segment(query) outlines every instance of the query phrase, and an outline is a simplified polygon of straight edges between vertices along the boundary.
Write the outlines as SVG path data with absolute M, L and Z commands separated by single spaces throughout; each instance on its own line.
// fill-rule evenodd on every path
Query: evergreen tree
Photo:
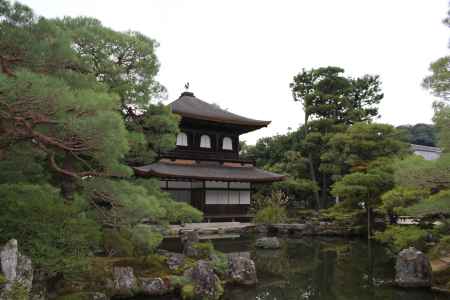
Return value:
M 317 208 L 322 208 L 327 201 L 332 180 L 332 174 L 328 173 L 328 167 L 323 164 L 321 157 L 328 149 L 329 140 L 335 133 L 344 131 L 347 127 L 359 122 L 369 122 L 379 115 L 377 106 L 383 97 L 380 88 L 379 76 L 366 75 L 360 78 L 351 78 L 343 76 L 344 70 L 337 67 L 317 68 L 319 69 L 304 70 L 296 76 L 290 85 L 295 101 L 301 102 L 304 112 L 304 141 L 301 153 L 308 159 L 310 179 L 321 187 L 321 197 L 316 191 L 315 196 Z
M 68 271 L 74 269 L 82 259 L 97 249 L 95 245 L 103 230 L 125 233 L 130 241 L 150 251 L 160 239 L 159 234 L 147 230 L 139 224 L 144 220 L 159 224 L 189 220 L 199 220 L 202 213 L 183 203 L 176 203 L 166 194 L 159 191 L 158 182 L 134 180 L 126 160 L 137 163 L 152 161 L 158 152 L 174 147 L 175 135 L 178 130 L 178 118 L 160 104 L 151 104 L 150 100 L 164 90 L 155 80 L 159 65 L 154 52 L 155 42 L 139 33 L 133 32 L 120 33 L 104 27 L 99 21 L 88 18 L 53 20 L 35 16 L 31 9 L 21 4 L 0 0 L 0 189 L 2 204 L 0 215 L 0 243 L 11 237 L 17 238 L 27 254 L 44 269 L 57 272 L 66 266 Z M 31 222 L 19 226 L 25 218 Z

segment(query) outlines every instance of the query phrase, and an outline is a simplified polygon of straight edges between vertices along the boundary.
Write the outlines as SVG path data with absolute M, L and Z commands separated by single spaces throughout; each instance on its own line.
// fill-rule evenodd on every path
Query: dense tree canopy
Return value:
M 152 248 L 146 240 L 159 241 L 158 234 L 144 230 L 139 224 L 144 220 L 160 224 L 201 219 L 201 213 L 184 203 L 176 203 L 167 194 L 160 192 L 158 182 L 131 179 L 132 171 L 128 164 L 151 162 L 159 151 L 164 151 L 173 147 L 178 129 L 178 118 L 162 105 L 150 103 L 152 99 L 161 95 L 164 89 L 155 79 L 159 66 L 154 50 L 158 43 L 137 32 L 118 32 L 105 27 L 97 20 L 89 18 L 68 18 L 57 20 L 35 16 L 29 7 L 0 0 L 0 190 L 3 201 L 0 216 L 0 243 L 15 236 L 23 248 L 41 267 L 51 271 L 72 270 L 82 258 L 96 250 L 104 229 L 115 231 L 148 249 Z M 26 226 L 19 226 L 19 220 L 30 220 Z

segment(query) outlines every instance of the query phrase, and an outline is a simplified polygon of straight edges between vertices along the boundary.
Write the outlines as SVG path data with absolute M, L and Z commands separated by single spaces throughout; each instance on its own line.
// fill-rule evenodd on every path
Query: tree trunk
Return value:
M 314 166 L 312 156 L 312 154 L 308 152 L 308 161 L 310 172 L 311 180 L 318 186 Z M 316 209 L 317 211 L 322 208 L 321 205 L 320 201 L 319 192 L 316 190 L 314 190 L 314 196 L 316 204 Z M 308 127 L 307 129 L 309 115 L 305 112 L 304 131 L 305 135 L 305 140 L 308 134 Z
M 367 209 L 367 227 L 368 239 L 371 239 L 372 237 L 372 208 L 368 206 Z
M 323 173 L 322 178 L 322 183 L 321 200 L 321 208 L 326 207 L 327 201 L 327 193 L 328 189 L 327 186 L 328 182 L 327 177 L 325 173 Z

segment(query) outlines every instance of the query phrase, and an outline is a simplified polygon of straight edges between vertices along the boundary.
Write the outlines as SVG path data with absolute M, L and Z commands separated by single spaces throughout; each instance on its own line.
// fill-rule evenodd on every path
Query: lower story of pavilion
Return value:
M 183 162 L 162 161 L 149 165 L 135 168 L 135 172 L 137 176 L 151 177 L 156 177 L 160 179 L 160 185 L 161 189 L 171 194 L 176 201 L 185 202 L 200 210 L 204 213 L 205 220 L 224 221 L 234 220 L 238 221 L 251 219 L 250 209 L 252 201 L 252 195 L 255 184 L 270 183 L 275 181 L 279 181 L 285 179 L 283 175 L 265 171 L 257 168 L 252 165 L 228 164 L 209 162 L 202 163 L 198 162 L 189 163 Z

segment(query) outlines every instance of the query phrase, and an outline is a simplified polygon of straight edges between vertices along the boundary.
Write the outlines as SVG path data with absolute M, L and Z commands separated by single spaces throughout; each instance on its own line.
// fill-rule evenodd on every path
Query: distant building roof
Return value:
M 421 145 L 411 144 L 411 149 L 413 150 L 414 154 L 422 156 L 424 159 L 429 160 L 434 160 L 439 158 L 442 152 L 441 148 Z
M 200 120 L 244 126 L 250 129 L 246 131 L 255 130 L 267 126 L 272 122 L 268 121 L 258 120 L 248 118 L 232 113 L 220 108 L 216 105 L 210 104 L 195 97 L 192 92 L 183 92 L 180 97 L 169 105 L 174 113 L 181 115 L 182 117 Z
M 162 162 L 158 162 L 148 165 L 134 168 L 137 175 L 144 176 L 154 176 L 162 178 L 185 179 L 218 181 L 251 182 L 271 182 L 284 180 L 286 176 L 262 170 L 252 166 L 240 166 L 242 167 L 207 164 L 181 164 Z

